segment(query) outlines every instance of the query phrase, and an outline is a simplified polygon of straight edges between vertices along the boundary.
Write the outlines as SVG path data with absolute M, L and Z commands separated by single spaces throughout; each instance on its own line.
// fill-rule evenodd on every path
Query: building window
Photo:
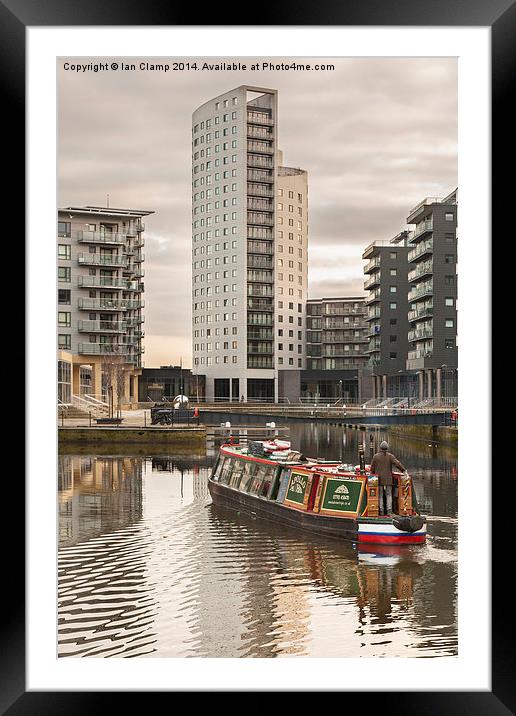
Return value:
M 445 213 L 445 220 L 448 221 L 453 221 L 454 219 L 454 214 L 452 213 Z
M 397 289 L 398 288 L 394 285 L 390 285 L 390 292 L 392 293 L 396 293 Z
M 58 292 L 58 303 L 61 304 L 65 304 L 70 305 L 71 303 L 71 291 L 68 289 L 59 289 Z
M 391 260 L 396 260 L 397 256 L 397 252 L 395 251 L 391 252 L 390 252 L 389 256 Z
M 392 302 L 389 304 L 389 308 L 393 310 L 397 309 L 397 304 L 396 302 Z
M 445 263 L 450 264 L 455 263 L 455 256 L 453 255 L 445 255 Z
M 71 222 L 65 222 L 59 221 L 58 224 L 58 236 L 63 237 L 71 237 Z
M 61 282 L 71 282 L 71 268 L 69 267 L 58 267 L 58 280 Z
M 65 245 L 59 244 L 58 247 L 58 258 L 61 260 L 70 260 L 71 258 L 71 246 L 69 245 Z
M 445 339 L 445 349 L 451 349 L 455 348 L 455 343 L 453 339 Z
M 452 319 L 446 319 L 445 322 L 445 327 L 448 328 L 453 328 L 454 326 L 454 320 Z
M 71 313 L 69 312 L 58 312 L 58 325 L 61 327 L 71 327 Z
M 59 349 L 66 350 L 71 348 L 71 335 L 69 334 L 59 334 L 58 337 L 58 345 Z
M 395 268 L 391 268 L 390 271 L 390 276 L 396 276 L 397 274 L 397 269 Z
M 445 300 L 445 305 L 453 307 L 454 305 L 454 298 L 450 297 L 446 297 Z
M 395 352 L 390 352 L 389 356 L 391 360 L 392 359 L 396 359 L 397 357 L 397 353 Z

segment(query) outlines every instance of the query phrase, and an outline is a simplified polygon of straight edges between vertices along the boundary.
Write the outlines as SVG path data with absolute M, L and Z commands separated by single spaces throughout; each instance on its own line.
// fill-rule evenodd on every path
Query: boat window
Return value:
M 267 467 L 268 466 L 260 463 L 253 479 L 248 493 L 255 495 L 259 495 L 263 481 L 264 481 Z
M 244 461 L 240 459 L 235 459 L 232 474 L 231 472 L 231 477 L 228 483 L 232 488 L 238 489 L 239 485 L 242 475 L 244 467 Z
M 212 478 L 213 480 L 218 481 L 220 476 L 221 469 L 225 458 L 219 455 L 218 459 L 213 471 Z
M 234 462 L 234 460 L 230 457 L 226 457 L 223 467 L 220 474 L 219 481 L 224 484 L 228 484 L 231 474 Z
M 275 475 L 276 469 L 276 465 L 265 465 L 264 478 L 260 490 L 260 496 L 267 497 L 270 487 Z
M 241 478 L 239 489 L 244 492 L 248 492 L 254 474 L 257 466 L 256 463 L 251 462 L 246 460 L 244 465 L 244 469 L 243 474 Z

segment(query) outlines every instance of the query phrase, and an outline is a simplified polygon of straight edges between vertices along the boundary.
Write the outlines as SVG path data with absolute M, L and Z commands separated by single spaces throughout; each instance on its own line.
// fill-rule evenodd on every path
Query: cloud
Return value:
M 305 168 L 309 174 L 310 296 L 363 295 L 362 251 L 371 241 L 388 239 L 404 228 L 408 210 L 424 197 L 448 194 L 457 184 L 457 60 L 453 58 L 299 58 L 298 63 L 332 62 L 336 69 L 332 72 L 172 72 L 166 73 L 138 72 L 72 73 L 58 70 L 58 124 L 59 134 L 58 179 L 60 204 L 104 204 L 108 193 L 111 206 L 147 209 L 156 213 L 146 218 L 145 276 L 146 366 L 177 362 L 173 352 L 181 354 L 185 365 L 191 361 L 191 169 L 190 146 L 192 111 L 212 97 L 242 84 L 276 88 L 279 93 L 278 143 L 287 165 Z M 276 62 L 290 61 L 294 58 L 277 58 Z M 138 58 L 126 58 L 126 62 L 138 62 Z

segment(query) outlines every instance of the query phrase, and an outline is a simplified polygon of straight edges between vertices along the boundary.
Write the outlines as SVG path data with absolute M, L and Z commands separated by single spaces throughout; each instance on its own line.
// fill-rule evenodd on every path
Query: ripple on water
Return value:
M 206 483 L 208 468 L 183 460 L 180 470 L 173 458 L 155 464 L 147 458 L 109 458 L 74 457 L 71 472 L 60 506 L 63 538 L 58 560 L 58 655 L 74 657 L 158 656 L 209 657 L 368 656 L 447 656 L 456 654 L 457 521 L 455 512 L 429 518 L 429 538 L 425 547 L 402 550 L 392 554 L 361 554 L 354 544 L 314 537 L 211 505 Z M 448 489 L 447 502 L 433 494 L 431 485 L 425 485 L 425 502 L 439 499 L 456 508 L 450 496 L 457 485 L 449 485 L 443 472 L 435 489 Z M 97 467 L 100 473 L 95 489 L 91 485 Z M 425 469 L 420 469 L 418 479 L 424 480 Z

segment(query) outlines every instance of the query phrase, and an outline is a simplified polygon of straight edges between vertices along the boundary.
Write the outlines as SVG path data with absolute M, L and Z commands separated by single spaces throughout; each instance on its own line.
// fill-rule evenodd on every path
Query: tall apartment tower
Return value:
M 59 389 L 62 402 L 71 402 L 71 395 L 91 394 L 100 399 L 107 399 L 107 364 L 117 362 L 123 369 L 125 382 L 123 401 L 138 400 L 137 379 L 142 367 L 143 309 L 144 276 L 142 248 L 144 244 L 142 218 L 154 212 L 94 206 L 71 206 L 59 210 L 57 238 L 58 250 L 58 299 L 57 312 L 59 364 Z
M 408 318 L 408 244 L 409 232 L 405 230 L 389 241 L 375 241 L 364 250 L 362 258 L 368 262 L 364 267 L 365 280 L 364 287 L 368 294 L 366 300 L 369 344 L 367 350 L 373 377 L 373 394 L 375 398 L 405 395 L 406 388 L 403 384 L 400 374 L 404 374 L 406 369 L 408 342 L 407 334 L 409 329 Z
M 439 398 L 457 395 L 457 348 L 456 344 L 457 326 L 457 189 L 445 198 L 426 198 L 411 210 L 407 218 L 407 223 L 414 226 L 414 230 L 409 240 L 410 250 L 408 254 L 409 310 L 408 317 L 410 325 L 408 337 L 410 344 L 406 366 L 408 371 L 418 371 L 419 398 Z M 443 378 L 447 388 L 443 391 Z
M 307 172 L 301 169 L 279 166 L 276 181 L 277 190 L 276 217 L 276 270 L 275 281 L 276 303 L 275 317 L 276 329 L 276 353 L 278 370 L 297 370 L 305 368 L 305 308 L 307 296 L 308 276 L 308 185 Z M 282 162 L 281 151 L 279 157 Z
M 275 316 L 279 316 L 276 268 L 277 212 L 278 189 L 294 180 L 294 174 L 280 177 L 277 144 L 277 90 L 247 86 L 240 86 L 206 102 L 193 113 L 192 134 L 192 241 L 193 372 L 206 375 L 206 396 L 208 400 L 273 399 L 277 397 L 278 356 L 275 346 Z M 286 308 L 285 315 L 294 315 L 295 310 Z

